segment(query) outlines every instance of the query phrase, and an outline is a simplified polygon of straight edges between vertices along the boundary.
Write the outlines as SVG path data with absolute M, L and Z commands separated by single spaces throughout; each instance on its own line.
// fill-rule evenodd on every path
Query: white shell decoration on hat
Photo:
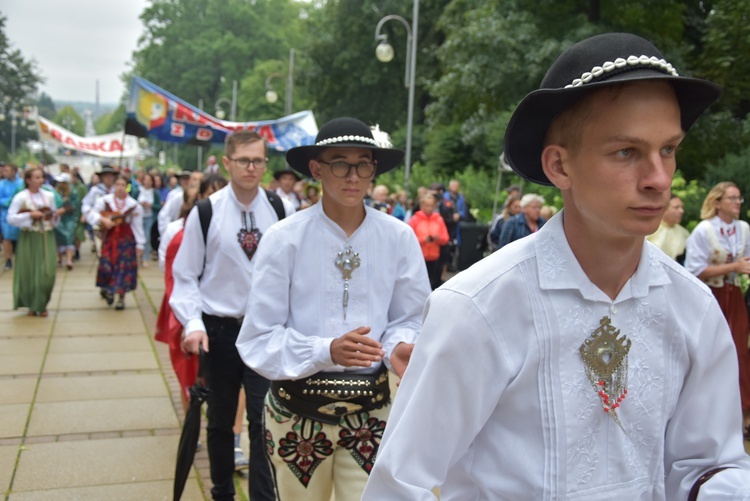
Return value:
M 314 146 L 324 146 L 332 144 L 351 142 L 353 141 L 358 142 L 362 142 L 378 146 L 378 143 L 372 138 L 356 135 L 346 135 L 344 136 L 339 136 L 326 139 L 317 142 Z
M 673 76 L 678 77 L 679 75 L 670 63 L 663 59 L 643 55 L 641 56 L 630 56 L 626 59 L 621 58 L 617 58 L 614 62 L 608 61 L 601 66 L 596 66 L 589 72 L 583 73 L 580 78 L 575 79 L 571 84 L 565 86 L 565 88 L 577 87 L 588 83 L 606 73 L 629 66 L 648 66 L 663 70 Z

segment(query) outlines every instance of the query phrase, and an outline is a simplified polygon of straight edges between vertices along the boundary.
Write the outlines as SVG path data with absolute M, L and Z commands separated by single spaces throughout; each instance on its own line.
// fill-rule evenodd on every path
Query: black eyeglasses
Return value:
M 241 168 L 246 169 L 252 164 L 254 168 L 259 168 L 264 166 L 268 160 L 268 158 L 251 158 L 253 159 L 245 158 L 230 158 L 228 159 L 234 162 Z
M 354 164 L 344 161 L 340 161 L 328 162 L 320 160 L 316 160 L 320 163 L 330 166 L 332 174 L 336 177 L 343 178 L 347 177 L 351 169 L 354 168 L 357 175 L 361 178 L 367 178 L 373 176 L 377 165 L 371 161 L 362 161 L 356 164 Z

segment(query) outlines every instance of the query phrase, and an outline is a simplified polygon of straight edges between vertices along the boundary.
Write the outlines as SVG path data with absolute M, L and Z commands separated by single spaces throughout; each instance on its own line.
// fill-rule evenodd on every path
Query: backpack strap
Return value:
M 283 203 L 280 197 L 273 191 L 265 190 L 268 199 L 275 211 L 279 221 L 285 218 L 286 215 Z
M 202 233 L 203 236 L 204 246 L 207 244 L 207 237 L 210 224 L 212 217 L 212 205 L 209 198 L 206 198 L 197 202 L 198 212 Z
M 202 277 L 206 263 L 206 258 L 207 238 L 213 212 L 211 202 L 209 198 L 206 198 L 196 203 L 203 237 L 204 249 L 204 254 L 203 269 L 199 278 L 199 282 Z M 284 219 L 285 215 L 286 215 L 283 203 L 277 194 L 269 190 L 265 190 L 267 197 L 273 208 L 279 220 Z
M 202 277 L 205 270 L 206 261 L 207 237 L 212 216 L 212 205 L 209 198 L 205 198 L 196 203 L 203 237 L 204 249 L 204 253 L 203 268 L 198 278 L 199 282 Z

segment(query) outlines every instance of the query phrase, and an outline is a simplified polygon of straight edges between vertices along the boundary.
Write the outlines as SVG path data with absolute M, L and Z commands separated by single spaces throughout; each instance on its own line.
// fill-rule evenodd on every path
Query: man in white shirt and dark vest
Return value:
M 677 148 L 694 120 L 721 95 L 719 87 L 707 81 L 681 77 L 653 44 L 633 34 L 613 33 L 591 37 L 568 48 L 549 69 L 540 88 L 526 96 L 511 116 L 505 135 L 505 157 L 524 180 L 560 188 L 565 208 L 536 233 L 508 245 L 452 279 L 429 297 L 420 336 L 399 391 L 364 500 L 415 501 L 435 499 L 431 490 L 438 486 L 442 500 L 667 500 L 750 499 L 750 463 L 743 447 L 737 358 L 725 320 L 711 292 L 680 265 L 643 240 L 657 228 L 668 205 Z
M 250 441 L 249 490 L 252 500 L 273 500 L 273 485 L 270 469 L 264 453 L 262 419 L 263 399 L 268 389 L 268 381 L 242 363 L 235 344 L 249 298 L 257 293 L 251 287 L 251 278 L 256 273 L 254 256 L 259 242 L 270 226 L 294 210 L 274 194 L 258 188 L 267 164 L 265 141 L 257 133 L 243 130 L 228 136 L 222 161 L 230 176 L 230 184 L 209 197 L 211 214 L 207 232 L 204 238 L 198 207 L 192 210 L 186 221 L 183 240 L 173 265 L 174 285 L 170 305 L 184 329 L 183 347 L 186 352 L 198 353 L 201 346 L 205 352 L 203 369 L 210 391 L 207 401 L 207 443 L 213 487 L 212 495 L 215 500 L 234 500 L 234 425 L 240 387 L 245 388 Z
M 245 363 L 273 382 L 266 398 L 265 436 L 280 501 L 329 500 L 333 490 L 337 501 L 359 500 L 376 456 L 390 408 L 389 368 L 400 378 L 408 362 L 420 325 L 421 312 L 430 288 L 420 246 L 411 228 L 397 219 L 364 205 L 367 187 L 376 174 L 389 171 L 401 163 L 404 153 L 376 140 L 368 126 L 354 118 L 337 118 L 321 127 L 314 145 L 292 148 L 286 155 L 287 162 L 298 172 L 321 182 L 324 192 L 321 202 L 274 225 L 265 235 L 255 259 L 264 272 L 253 275 L 252 290 L 264 293 L 251 295 L 237 346 Z

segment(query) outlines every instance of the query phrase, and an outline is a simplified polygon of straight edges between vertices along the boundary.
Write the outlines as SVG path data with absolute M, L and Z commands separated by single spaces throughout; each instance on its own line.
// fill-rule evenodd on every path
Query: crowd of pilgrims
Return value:
M 181 242 L 185 218 L 196 203 L 228 184 L 210 159 L 205 172 L 142 170 L 104 166 L 86 183 L 77 169 L 60 163 L 58 175 L 52 175 L 43 167 L 31 166 L 21 173 L 13 163 L 0 165 L 0 217 L 5 271 L 14 269 L 13 294 L 14 308 L 28 308 L 28 316 L 46 316 L 58 266 L 72 271 L 88 236 L 92 252 L 100 253 L 96 284 L 103 299 L 117 310 L 125 309 L 125 295 L 136 288 L 138 267 L 148 267 L 148 260 L 156 260 L 165 274 L 166 289 L 158 319 L 156 338 L 171 346 L 172 361 L 182 387 L 183 404 L 187 406 L 188 388 L 194 383 L 197 371 L 197 357 L 185 358 L 180 347 L 181 326 L 168 306 L 173 284 L 172 263 Z M 743 199 L 736 184 L 724 181 L 711 188 L 702 206 L 701 219 L 692 234 L 680 224 L 685 209 L 679 197 L 673 196 L 659 229 L 647 239 L 711 287 L 728 321 L 739 356 L 741 397 L 746 438 L 750 439 L 750 353 L 747 348 L 748 340 L 747 275 L 750 271 L 750 226 L 739 218 Z M 454 260 L 462 221 L 473 221 L 457 180 L 452 180 L 446 189 L 440 182 L 421 188 L 413 201 L 402 191 L 390 195 L 385 185 L 374 186 L 364 203 L 410 224 L 418 237 L 432 288 L 440 286 Z M 522 194 L 518 185 L 508 187 L 503 207 L 488 229 L 487 242 L 490 253 L 538 230 L 557 211 L 536 194 Z M 301 211 L 317 203 L 322 195 L 319 185 L 300 178 L 292 169 L 277 172 L 268 187 Z M 236 465 L 246 467 L 247 461 L 238 449 Z M 237 438 L 243 422 L 238 412 Z
M 189 211 L 196 198 L 186 199 L 187 194 L 200 189 L 202 180 L 210 178 L 214 187 L 222 182 L 217 162 L 212 155 L 203 171 L 149 170 L 122 168 L 105 165 L 92 175 L 87 184 L 78 168 L 63 164 L 58 165 L 59 174 L 52 174 L 46 166 L 28 166 L 23 172 L 11 163 L 0 165 L 0 216 L 4 272 L 16 268 L 14 286 L 14 308 L 27 307 L 29 316 L 45 316 L 58 266 L 71 271 L 80 257 L 81 247 L 88 241 L 92 252 L 98 252 L 99 264 L 96 283 L 102 297 L 117 310 L 125 309 L 125 295 L 136 288 L 138 267 L 148 267 L 151 260 L 159 260 L 160 269 L 165 269 L 166 246 L 176 230 L 168 230 L 168 223 L 184 219 L 183 210 Z M 440 183 L 418 188 L 416 199 L 408 198 L 403 190 L 390 195 L 386 185 L 372 186 L 364 203 L 410 224 L 419 238 L 433 290 L 455 269 L 457 245 L 460 240 L 459 221 L 473 221 L 457 181 L 451 180 L 448 190 Z M 277 171 L 267 187 L 300 211 L 317 203 L 321 195 L 319 183 L 301 179 L 293 169 Z

